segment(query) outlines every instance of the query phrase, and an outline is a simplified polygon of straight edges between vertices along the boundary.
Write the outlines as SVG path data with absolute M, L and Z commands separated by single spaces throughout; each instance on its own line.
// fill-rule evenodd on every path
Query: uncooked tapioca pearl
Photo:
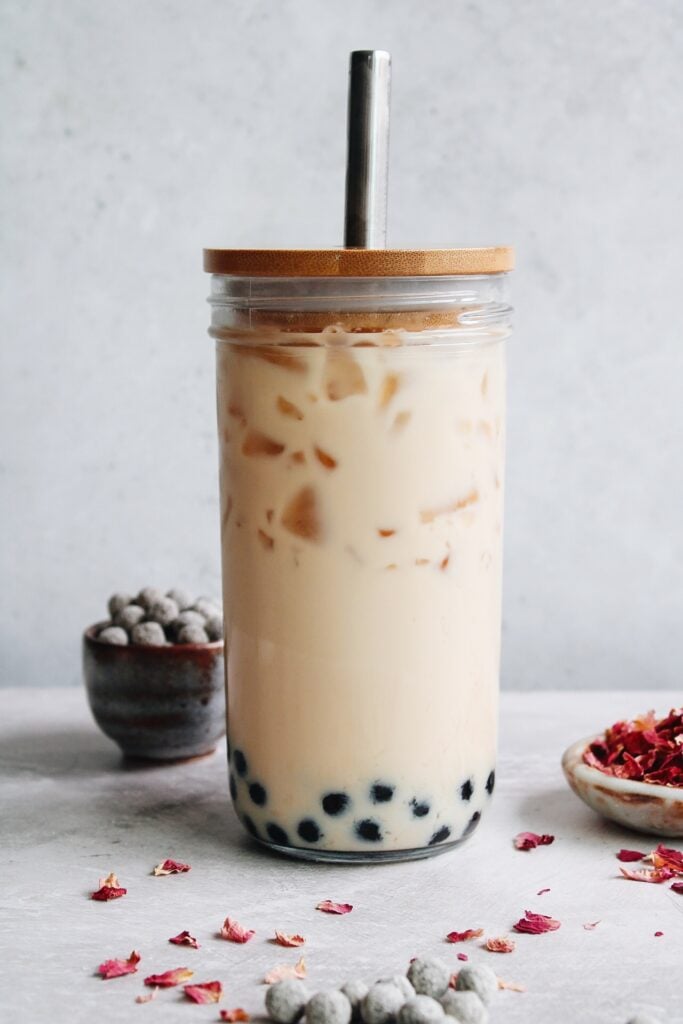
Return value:
M 205 617 L 198 612 L 193 610 L 186 610 L 181 612 L 170 624 L 168 628 L 173 634 L 177 636 L 181 629 L 186 626 L 196 626 L 204 628 L 206 621 Z
M 223 639 L 223 618 L 221 614 L 216 614 L 206 619 L 205 629 L 209 638 L 213 642 L 218 641 Z
M 308 1001 L 305 1011 L 307 1024 L 349 1024 L 352 1016 L 352 1006 L 346 995 L 342 991 L 318 992 Z
M 444 1009 L 438 1001 L 427 995 L 416 995 L 408 1000 L 401 1009 L 398 1016 L 398 1024 L 435 1024 L 444 1017 Z
M 488 1024 L 488 1010 L 475 991 L 454 991 L 450 989 L 441 998 L 440 1002 L 447 1016 L 455 1019 L 460 1024 Z
M 360 980 L 352 979 L 342 985 L 340 991 L 344 993 L 351 1005 L 352 1011 L 352 1019 L 357 1020 L 360 1016 L 361 1003 L 367 994 L 369 989 L 366 983 Z
M 149 586 L 142 589 L 139 593 L 136 599 L 136 603 L 142 606 L 145 610 L 149 611 L 153 605 L 164 597 L 163 591 L 158 588 Z
M 155 622 L 141 622 L 134 626 L 131 633 L 131 640 L 133 644 L 155 646 L 161 646 L 167 643 L 165 634 L 162 626 Z
M 145 611 L 140 605 L 134 604 L 129 604 L 118 612 L 114 619 L 115 624 L 123 629 L 130 631 L 136 625 L 144 619 L 145 615 Z
M 484 964 L 466 965 L 459 971 L 456 983 L 456 991 L 469 990 L 475 992 L 484 1004 L 488 1005 L 498 992 L 498 979 L 493 970 Z
M 309 998 L 308 990 L 301 980 L 294 979 L 287 979 L 275 983 L 268 988 L 265 998 L 265 1004 L 268 1015 L 277 1024 L 293 1024 L 301 1018 Z
M 128 636 L 124 628 L 110 625 L 101 630 L 97 635 L 97 639 L 105 643 L 115 645 L 128 645 Z
M 406 1000 L 412 999 L 416 994 L 414 989 L 411 983 L 405 975 L 398 974 L 393 976 L 378 979 L 382 982 L 386 982 L 394 984 L 401 990 Z
M 193 600 L 192 596 L 186 591 L 181 588 L 172 588 L 167 593 L 167 597 L 175 601 L 181 611 L 188 609 L 192 606 Z
M 108 608 L 110 616 L 113 618 L 125 607 L 133 602 L 133 596 L 123 593 L 115 593 L 108 599 Z
M 416 958 L 410 965 L 407 972 L 407 976 L 417 994 L 423 994 L 438 998 L 447 990 L 450 980 L 451 972 L 448 966 L 440 960 L 435 958 Z
M 177 603 L 171 598 L 165 597 L 153 604 L 150 610 L 147 617 L 149 621 L 154 621 L 165 627 L 170 625 L 177 617 L 179 613 L 179 608 Z
M 197 611 L 207 619 L 220 614 L 220 609 L 216 603 L 216 602 L 206 597 L 200 597 L 193 603 L 192 610 Z
M 198 625 L 184 625 L 177 634 L 177 642 L 180 644 L 205 644 L 209 642 L 209 638 L 204 628 Z
M 405 1001 L 402 991 L 394 984 L 390 982 L 378 982 L 371 986 L 361 1004 L 361 1016 L 365 1024 L 386 1024 L 395 1020 Z

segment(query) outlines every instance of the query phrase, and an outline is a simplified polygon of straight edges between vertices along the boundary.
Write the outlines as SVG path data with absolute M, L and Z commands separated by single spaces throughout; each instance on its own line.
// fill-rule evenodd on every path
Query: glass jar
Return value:
M 375 861 L 422 857 L 454 847 L 474 831 L 494 789 L 500 640 L 504 441 L 504 340 L 511 330 L 506 277 L 514 262 L 510 249 L 414 251 L 344 250 L 205 251 L 205 269 L 212 273 L 210 333 L 216 342 L 230 789 L 236 810 L 249 834 L 283 853 L 314 860 Z

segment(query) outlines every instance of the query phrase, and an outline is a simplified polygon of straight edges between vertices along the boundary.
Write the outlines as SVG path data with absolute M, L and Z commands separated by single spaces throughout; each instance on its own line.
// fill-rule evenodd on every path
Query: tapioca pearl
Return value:
M 247 773 L 248 769 L 248 764 L 244 754 L 241 750 L 235 748 L 234 755 L 234 763 L 235 769 L 240 777 L 244 777 Z
M 237 786 L 236 781 L 234 775 L 230 772 L 229 781 L 229 788 L 231 797 L 234 802 L 237 798 Z
M 471 779 L 467 779 L 460 787 L 460 795 L 462 800 L 468 802 L 471 798 L 474 791 L 474 787 Z
M 381 842 L 383 838 L 380 826 L 378 822 L 372 819 L 364 819 L 355 823 L 355 831 L 357 836 L 365 841 L 374 842 Z
M 266 824 L 266 833 L 271 841 L 279 845 L 289 845 L 289 838 L 287 832 L 280 826 L 273 822 Z
M 313 843 L 319 841 L 322 836 L 321 830 L 317 823 L 312 818 L 307 818 L 300 821 L 297 827 L 297 833 L 300 838 L 306 842 Z
M 336 816 L 345 812 L 348 808 L 350 804 L 350 799 L 348 795 L 342 792 L 331 792 L 324 795 L 321 802 L 324 812 L 331 816 Z
M 394 795 L 395 787 L 386 783 L 378 782 L 371 787 L 370 796 L 373 803 L 382 803 L 391 801 Z
M 257 829 L 253 821 L 250 816 L 245 814 L 241 819 L 243 824 L 248 833 L 255 838 L 259 839 L 259 834 Z
M 435 832 L 430 839 L 428 845 L 431 846 L 436 845 L 448 839 L 451 834 L 451 829 L 447 826 L 443 826 Z
M 491 795 L 493 792 L 495 785 L 495 770 L 492 770 L 489 775 L 487 779 L 485 787 L 488 794 Z
M 476 828 L 481 817 L 481 811 L 476 811 L 472 816 L 469 821 L 463 833 L 463 837 L 468 836 Z
M 415 798 L 411 800 L 410 805 L 413 816 L 420 818 L 426 816 L 430 811 L 430 805 L 424 801 L 419 801 Z
M 267 801 L 267 792 L 263 785 L 257 782 L 249 784 L 248 790 L 251 800 L 258 806 L 264 806 Z

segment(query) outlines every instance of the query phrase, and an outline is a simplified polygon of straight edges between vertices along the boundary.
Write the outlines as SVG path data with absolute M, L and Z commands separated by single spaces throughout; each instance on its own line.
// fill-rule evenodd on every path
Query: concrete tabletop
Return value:
M 0 876 L 1 1020 L 20 1022 L 218 1021 L 220 1008 L 242 1007 L 257 1017 L 263 1013 L 264 974 L 279 963 L 294 963 L 303 951 L 311 990 L 335 986 L 352 976 L 371 980 L 404 970 L 415 954 L 437 955 L 458 969 L 457 951 L 490 965 L 505 980 L 525 984 L 527 992 L 502 991 L 491 1009 L 492 1023 L 623 1024 L 637 1011 L 649 1011 L 668 1024 L 683 1022 L 683 898 L 666 886 L 620 880 L 615 852 L 622 846 L 648 851 L 658 842 L 602 821 L 568 790 L 558 765 L 563 748 L 575 739 L 648 708 L 668 708 L 677 697 L 670 692 L 505 693 L 502 700 L 502 730 L 497 789 L 483 824 L 470 841 L 452 852 L 422 862 L 356 867 L 311 865 L 273 856 L 254 845 L 243 833 L 228 802 L 224 748 L 205 760 L 164 768 L 127 768 L 113 744 L 97 731 L 79 690 L 9 690 L 2 691 L 0 746 L 2 872 Z M 160 990 L 153 1003 L 135 1005 L 146 975 L 180 966 L 194 969 L 194 982 L 222 980 L 225 995 L 218 1007 L 190 1005 L 179 989 Z M 507 935 L 526 909 L 558 917 L 561 929 L 543 935 L 516 935 L 516 950 L 510 954 L 491 954 L 477 941 L 451 946 L 443 940 L 448 931 L 483 927 L 487 936 Z M 142 957 L 137 974 L 105 981 L 95 976 L 96 966 L 108 958 L 127 957 L 134 948 Z M 117 901 L 98 903 L 87 898 L 101 878 L 114 870 L 129 893 Z M 234 945 L 215 936 L 227 915 L 257 932 L 248 945 Z M 511 839 L 522 830 L 553 833 L 555 843 L 526 853 L 515 850 Z M 190 873 L 152 878 L 152 866 L 169 856 L 191 863 Z M 305 935 L 304 949 L 283 949 L 270 941 L 276 929 Z M 353 903 L 353 913 L 338 918 L 314 910 L 324 898 Z M 169 944 L 168 938 L 187 928 L 200 942 L 199 950 Z M 582 925 L 600 921 L 592 931 Z

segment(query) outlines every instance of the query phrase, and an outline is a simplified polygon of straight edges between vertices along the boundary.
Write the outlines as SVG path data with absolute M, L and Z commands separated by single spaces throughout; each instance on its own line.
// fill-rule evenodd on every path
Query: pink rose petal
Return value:
M 547 915 L 537 914 L 527 910 L 524 913 L 524 917 L 513 925 L 514 930 L 521 933 L 532 934 L 539 934 L 557 930 L 561 926 L 560 922 Z
M 255 931 L 244 928 L 241 924 L 227 916 L 219 933 L 222 938 L 235 943 L 243 944 L 251 940 L 255 936 Z
M 264 983 L 271 984 L 281 980 L 292 978 L 302 979 L 306 977 L 307 969 L 303 956 L 295 965 L 287 964 L 279 964 L 267 974 L 264 979 Z
M 514 842 L 515 847 L 520 850 L 530 850 L 543 845 L 549 845 L 553 843 L 555 838 L 554 835 L 544 834 L 538 834 L 531 832 L 521 832 L 515 837 Z
M 297 947 L 303 945 L 305 941 L 304 937 L 298 934 L 288 934 L 276 930 L 275 935 L 275 942 L 279 945 L 286 947 Z
M 346 903 L 337 903 L 328 899 L 319 903 L 316 907 L 316 909 L 330 914 L 342 915 L 350 913 L 353 909 L 353 905 Z
M 450 943 L 458 943 L 481 937 L 484 933 L 483 929 L 479 928 L 480 929 L 467 929 L 461 932 L 453 931 L 447 934 L 446 941 Z
M 168 939 L 168 941 L 173 944 L 182 945 L 186 945 L 196 949 L 199 949 L 199 944 L 196 938 L 191 935 L 186 929 L 180 933 Z
M 106 980 L 137 972 L 137 965 L 141 959 L 139 953 L 133 951 L 127 959 L 112 959 L 104 962 L 98 966 L 97 972 Z
M 169 987 L 176 986 L 187 981 L 192 977 L 194 972 L 184 967 L 181 967 L 158 974 L 150 975 L 144 979 L 144 984 L 148 986 Z
M 178 861 L 170 859 L 166 859 L 154 867 L 152 874 L 155 876 L 164 876 L 173 874 L 189 872 L 191 869 L 191 865 Z
M 631 870 L 620 867 L 620 872 L 624 878 L 635 881 L 656 884 L 660 884 L 675 876 L 675 872 L 667 868 L 662 868 Z
M 636 850 L 622 849 L 616 854 L 617 859 L 623 862 L 633 862 L 642 860 L 645 858 L 646 854 Z
M 594 922 L 584 923 L 582 926 L 584 930 L 593 930 L 599 925 L 600 921 L 599 920 Z
M 516 947 L 516 944 L 514 940 L 508 937 L 499 937 L 495 938 L 490 938 L 486 940 L 485 946 L 488 951 L 499 953 L 510 953 L 514 951 Z
M 223 991 L 221 981 L 212 981 L 210 982 L 193 984 L 184 986 L 184 995 L 191 1001 L 197 1004 L 207 1004 L 219 1002 L 222 997 Z
M 249 1014 L 241 1007 L 227 1010 L 224 1009 L 220 1011 L 220 1020 L 232 1024 L 236 1024 L 236 1022 L 249 1022 L 251 1018 Z

